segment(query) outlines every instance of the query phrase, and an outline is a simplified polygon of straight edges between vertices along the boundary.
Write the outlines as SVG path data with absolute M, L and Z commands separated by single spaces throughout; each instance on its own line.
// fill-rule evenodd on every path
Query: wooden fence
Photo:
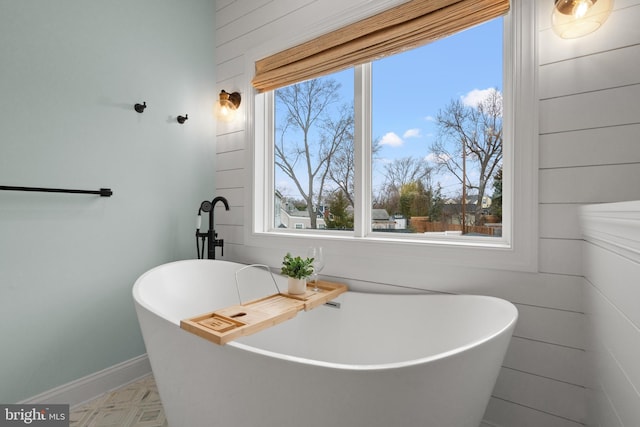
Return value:
M 451 224 L 439 222 L 429 222 L 427 217 L 412 217 L 409 222 L 411 228 L 418 233 L 429 232 L 462 231 L 462 224 Z M 486 226 L 476 226 L 466 225 L 466 233 L 483 234 L 481 235 L 493 236 L 497 234 L 496 232 L 498 228 L 494 226 L 490 227 Z

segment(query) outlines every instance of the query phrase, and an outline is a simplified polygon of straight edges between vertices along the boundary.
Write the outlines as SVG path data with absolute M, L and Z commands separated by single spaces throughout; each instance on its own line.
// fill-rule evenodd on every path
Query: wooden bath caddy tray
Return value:
M 307 311 L 323 304 L 335 298 L 347 290 L 347 285 L 322 281 L 317 282 L 318 291 L 313 291 L 313 285 L 308 285 L 305 294 L 294 295 L 283 292 L 229 307 L 181 321 L 180 328 L 220 345 L 224 344 L 242 336 L 247 336 L 295 317 L 299 311 L 303 310 Z

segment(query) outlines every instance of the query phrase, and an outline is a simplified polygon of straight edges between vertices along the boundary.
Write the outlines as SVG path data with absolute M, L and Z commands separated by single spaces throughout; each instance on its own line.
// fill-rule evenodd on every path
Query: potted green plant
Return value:
M 282 274 L 288 277 L 288 292 L 291 294 L 304 294 L 306 291 L 306 279 L 314 273 L 313 264 L 314 258 L 302 258 L 299 256 L 294 257 L 288 252 L 284 257 L 282 265 L 281 274 Z

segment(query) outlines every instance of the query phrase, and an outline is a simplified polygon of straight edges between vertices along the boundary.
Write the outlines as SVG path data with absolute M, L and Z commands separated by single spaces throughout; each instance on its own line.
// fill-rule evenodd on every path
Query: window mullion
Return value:
M 355 237 L 364 237 L 370 232 L 371 220 L 371 184 L 372 180 L 371 119 L 371 63 L 367 63 L 355 67 L 354 78 L 354 98 L 355 120 L 354 150 L 355 166 L 355 180 L 354 233 Z
M 263 187 L 262 191 L 267 195 L 264 208 L 267 211 L 262 213 L 262 230 L 273 230 L 276 226 L 275 216 L 280 214 L 276 211 L 275 202 L 275 154 L 275 150 L 274 146 L 275 142 L 275 94 L 274 91 L 264 94 L 265 110 L 265 120 L 263 124 L 265 134 L 269 136 L 269 143 L 260 149 L 264 150 L 264 172 L 261 176 L 265 177 L 262 183 Z

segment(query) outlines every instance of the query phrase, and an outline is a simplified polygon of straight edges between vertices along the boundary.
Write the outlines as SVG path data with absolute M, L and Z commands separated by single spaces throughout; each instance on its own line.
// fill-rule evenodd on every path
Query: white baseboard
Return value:
M 151 367 L 147 355 L 144 354 L 131 359 L 60 386 L 44 392 L 32 397 L 17 403 L 24 404 L 68 404 L 72 407 L 77 406 L 147 375 L 151 373 Z

